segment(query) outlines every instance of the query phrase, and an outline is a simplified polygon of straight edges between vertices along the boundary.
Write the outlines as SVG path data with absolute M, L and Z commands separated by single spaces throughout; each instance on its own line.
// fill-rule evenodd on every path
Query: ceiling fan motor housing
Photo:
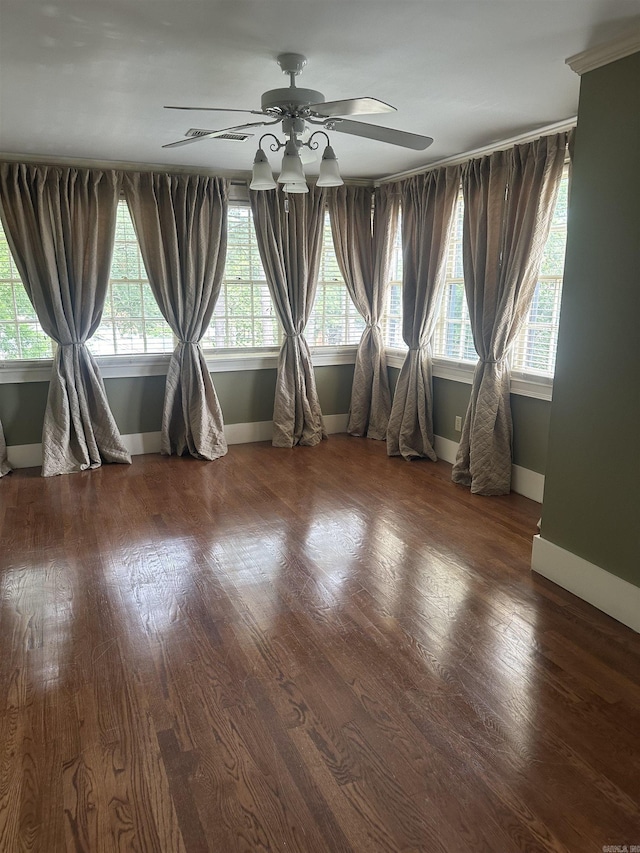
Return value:
M 271 90 L 264 93 L 261 99 L 261 106 L 262 110 L 272 109 L 276 108 L 284 114 L 294 114 L 311 104 L 325 103 L 325 97 L 321 92 L 314 90 L 296 87 L 290 87 Z

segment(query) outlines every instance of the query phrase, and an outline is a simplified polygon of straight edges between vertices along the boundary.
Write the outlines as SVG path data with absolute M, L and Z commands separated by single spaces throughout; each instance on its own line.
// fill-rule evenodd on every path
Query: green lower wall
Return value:
M 164 375 L 105 379 L 105 388 L 114 417 L 122 434 L 160 431 L 165 380 Z M 272 419 L 276 369 L 213 373 L 213 379 L 226 424 L 268 421 Z M 8 445 L 36 444 L 41 441 L 42 425 L 48 390 L 48 382 L 26 382 L 13 384 L 0 384 L 0 417 Z M 353 364 L 315 367 L 316 382 L 322 410 L 325 415 L 342 414 L 348 412 L 353 378 Z
M 548 435 L 551 407 L 551 402 L 518 395 L 511 395 L 511 401 L 514 433 L 513 442 L 513 460 L 515 464 L 539 473 L 545 474 Z M 470 396 L 471 386 L 465 383 L 434 377 L 433 383 L 434 405 L 434 430 L 435 434 L 456 442 L 460 440 L 460 433 L 455 430 L 455 417 L 460 416 L 464 419 Z M 389 377 L 393 390 L 399 374 L 398 368 L 389 368 Z
M 162 409 L 165 381 L 165 376 L 148 376 L 146 377 L 130 377 L 105 380 L 105 386 L 110 405 L 117 424 L 122 434 L 130 434 L 159 431 L 161 425 Z
M 48 390 L 48 382 L 28 382 L 17 384 L 0 384 L 0 418 L 3 428 L 7 445 L 37 444 L 41 441 L 42 426 Z
M 165 380 L 164 375 L 105 379 L 105 385 L 111 408 L 119 428 L 124 435 L 160 431 Z M 260 422 L 272 419 L 276 369 L 213 373 L 214 383 L 227 424 Z M 48 388 L 48 382 L 0 384 L 0 416 L 8 445 L 36 444 L 41 441 L 42 424 Z M 551 403 L 512 394 L 512 409 L 514 425 L 514 463 L 544 474 Z M 464 417 L 469 399 L 470 385 L 435 377 L 434 382 L 434 428 L 436 434 L 453 441 L 459 441 L 459 433 L 454 430 L 455 416 Z M 316 382 L 322 410 L 325 415 L 343 414 L 349 410 L 353 370 L 353 364 L 315 367 Z M 389 376 L 393 390 L 400 370 L 389 367 Z
M 552 402 L 518 395 L 511 395 L 511 400 L 513 423 L 513 460 L 515 464 L 542 474 L 546 472 L 546 465 L 549 429 Z

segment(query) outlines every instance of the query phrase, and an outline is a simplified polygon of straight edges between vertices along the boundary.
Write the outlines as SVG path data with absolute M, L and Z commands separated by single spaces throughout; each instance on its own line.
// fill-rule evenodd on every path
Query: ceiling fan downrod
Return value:
M 300 54 L 292 53 L 282 53 L 276 59 L 284 74 L 290 75 L 290 87 L 270 90 L 263 94 L 261 100 L 261 109 L 265 112 L 269 112 L 292 118 L 310 112 L 306 108 L 312 104 L 320 104 L 326 102 L 323 93 L 310 89 L 300 88 L 296 86 L 295 78 L 300 74 L 307 63 L 306 57 Z

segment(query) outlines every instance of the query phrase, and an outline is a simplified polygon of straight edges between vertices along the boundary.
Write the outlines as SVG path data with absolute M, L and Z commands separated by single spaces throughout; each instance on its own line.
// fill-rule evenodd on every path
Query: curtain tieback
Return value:
M 504 361 L 505 360 L 504 356 L 503 358 L 497 359 L 479 359 L 480 363 L 485 364 L 498 364 Z
M 200 340 L 187 340 L 179 339 L 179 343 L 182 344 L 191 344 L 196 345 L 200 343 Z
M 366 322 L 365 324 L 365 328 L 370 329 L 374 328 L 381 329 L 381 324 L 378 322 Z
M 83 341 L 82 341 L 77 342 L 63 343 L 57 344 L 61 347 L 78 347 L 85 346 L 87 342 Z
M 286 333 L 285 331 L 284 336 L 284 337 L 289 338 L 294 338 L 298 337 L 299 338 L 302 334 L 302 332 Z

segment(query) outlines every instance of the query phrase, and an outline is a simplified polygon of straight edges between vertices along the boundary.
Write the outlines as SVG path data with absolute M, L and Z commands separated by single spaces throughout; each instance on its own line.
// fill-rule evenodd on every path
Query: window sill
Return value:
M 166 375 L 170 357 L 170 353 L 110 356 L 100 356 L 96 358 L 103 378 L 135 377 Z M 279 347 L 241 351 L 228 349 L 215 352 L 205 350 L 206 363 L 211 373 L 276 369 L 278 361 Z M 50 381 L 52 359 L 15 361 L 0 361 L 0 384 Z M 549 401 L 552 399 L 553 382 L 551 378 L 534 376 L 512 372 L 511 393 Z M 469 384 L 473 382 L 474 364 L 441 358 L 433 358 L 433 373 L 435 377 Z M 311 348 L 314 367 L 355 363 L 356 345 Z M 387 362 L 390 367 L 401 368 L 407 351 L 401 349 L 387 348 Z
M 210 350 L 204 351 L 207 366 L 211 373 L 273 369 L 277 367 L 280 348 L 273 348 L 240 350 L 221 350 L 214 353 Z M 171 353 L 166 353 L 107 356 L 96 357 L 103 378 L 136 377 L 158 375 L 166 375 Z M 0 361 L 0 384 L 49 381 L 52 367 L 52 359 L 36 359 L 38 360 Z M 323 366 L 355 363 L 356 345 L 348 346 L 332 346 L 311 348 L 314 366 Z
M 528 374 L 518 371 L 512 371 L 511 378 L 511 393 L 548 401 L 552 401 L 553 383 L 553 378 Z M 435 377 L 472 385 L 475 364 L 438 357 L 433 359 L 433 376 Z M 408 351 L 397 348 L 388 348 L 386 352 L 387 356 L 387 364 L 392 367 L 401 368 Z

